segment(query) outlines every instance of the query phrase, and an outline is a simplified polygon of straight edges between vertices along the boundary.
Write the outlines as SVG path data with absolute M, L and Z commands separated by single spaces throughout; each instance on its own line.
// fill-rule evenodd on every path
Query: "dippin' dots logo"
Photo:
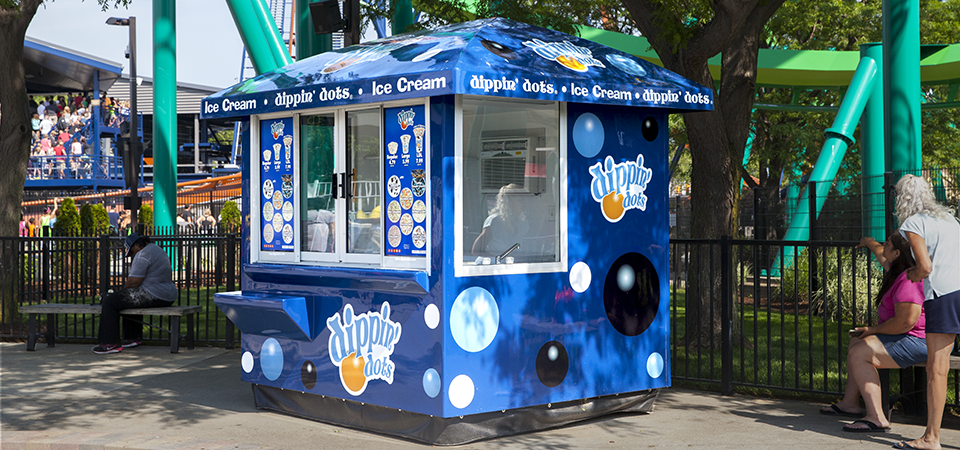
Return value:
M 533 49 L 537 54 L 546 59 L 555 61 L 565 67 L 578 72 L 586 72 L 590 66 L 606 67 L 601 61 L 593 57 L 591 50 L 573 44 L 567 41 L 561 43 L 555 42 L 545 42 L 538 39 L 534 39 L 531 41 L 524 41 L 523 45 Z
M 283 135 L 285 125 L 282 121 L 278 121 L 271 124 L 271 129 L 274 139 L 278 139 Z
M 339 312 L 328 318 L 326 324 L 331 333 L 328 343 L 328 348 L 331 362 L 339 368 L 341 382 L 346 391 L 352 395 L 359 396 L 364 392 L 370 380 L 380 379 L 392 385 L 395 369 L 395 365 L 390 358 L 401 335 L 402 329 L 401 325 L 390 320 L 390 304 L 384 301 L 379 312 L 375 311 L 354 316 L 353 306 L 348 304 L 344 307 L 342 320 Z
M 398 122 L 402 130 L 406 130 L 410 126 L 414 125 L 415 112 L 411 109 L 412 110 L 400 111 L 397 116 Z
M 589 172 L 593 178 L 590 185 L 592 198 L 601 204 L 601 210 L 606 220 L 612 223 L 618 222 L 623 216 L 627 210 L 634 209 L 645 210 L 647 201 L 645 190 L 652 175 L 652 169 L 644 167 L 644 156 L 638 153 L 636 161 L 627 161 L 616 165 L 612 156 L 607 156 L 603 162 L 599 162 L 589 168 Z

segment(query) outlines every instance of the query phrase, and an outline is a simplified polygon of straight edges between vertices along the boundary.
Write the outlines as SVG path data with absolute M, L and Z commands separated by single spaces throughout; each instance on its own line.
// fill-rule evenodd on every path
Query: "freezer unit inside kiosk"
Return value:
M 616 411 L 650 411 L 658 389 L 670 385 L 667 171 L 668 112 L 712 109 L 712 91 L 635 57 L 583 39 L 503 19 L 489 19 L 361 44 L 300 61 L 214 94 L 203 101 L 204 117 L 244 117 L 242 291 L 216 294 L 216 305 L 242 330 L 241 378 L 252 384 L 257 407 L 439 444 L 453 444 L 565 424 Z

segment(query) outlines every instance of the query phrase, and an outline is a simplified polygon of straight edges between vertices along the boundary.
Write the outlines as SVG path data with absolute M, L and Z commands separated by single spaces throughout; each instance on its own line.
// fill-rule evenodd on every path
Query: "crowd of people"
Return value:
M 27 176 L 32 179 L 49 178 L 65 178 L 69 174 L 80 176 L 81 169 L 93 167 L 85 159 L 94 152 L 86 137 L 78 135 L 93 118 L 92 97 L 81 95 L 66 95 L 47 97 L 40 96 L 32 97 L 30 104 L 34 110 L 31 121 L 32 137 L 30 150 L 31 162 Z M 129 106 L 126 101 L 120 102 L 108 97 L 101 100 L 100 111 L 103 125 L 119 128 L 129 114 Z

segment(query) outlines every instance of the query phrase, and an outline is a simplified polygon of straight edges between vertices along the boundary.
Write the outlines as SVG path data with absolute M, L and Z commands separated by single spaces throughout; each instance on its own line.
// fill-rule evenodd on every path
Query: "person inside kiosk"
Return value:
M 515 259 L 510 254 L 520 249 L 522 243 L 531 229 L 527 220 L 519 194 L 523 193 L 522 187 L 514 182 L 501 188 L 496 198 L 496 206 L 484 222 L 482 231 L 473 244 L 473 253 L 479 255 L 488 255 L 495 258 L 493 262 L 498 263 L 512 263 Z M 485 256 L 479 256 L 482 264 L 490 264 Z
M 556 263 L 560 257 L 560 171 L 559 167 L 560 143 L 560 107 L 559 103 L 465 97 L 463 101 L 463 194 L 464 198 L 463 219 L 465 227 L 463 264 L 479 266 L 520 263 Z

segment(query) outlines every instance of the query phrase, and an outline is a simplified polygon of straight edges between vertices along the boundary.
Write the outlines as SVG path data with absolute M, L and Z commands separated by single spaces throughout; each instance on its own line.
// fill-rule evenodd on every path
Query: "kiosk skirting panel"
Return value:
M 660 390 L 656 389 L 509 410 L 447 418 L 427 415 L 348 400 L 261 385 L 252 384 L 256 407 L 332 424 L 400 437 L 434 445 L 461 445 L 480 440 L 554 428 L 614 413 L 631 412 L 651 413 Z

